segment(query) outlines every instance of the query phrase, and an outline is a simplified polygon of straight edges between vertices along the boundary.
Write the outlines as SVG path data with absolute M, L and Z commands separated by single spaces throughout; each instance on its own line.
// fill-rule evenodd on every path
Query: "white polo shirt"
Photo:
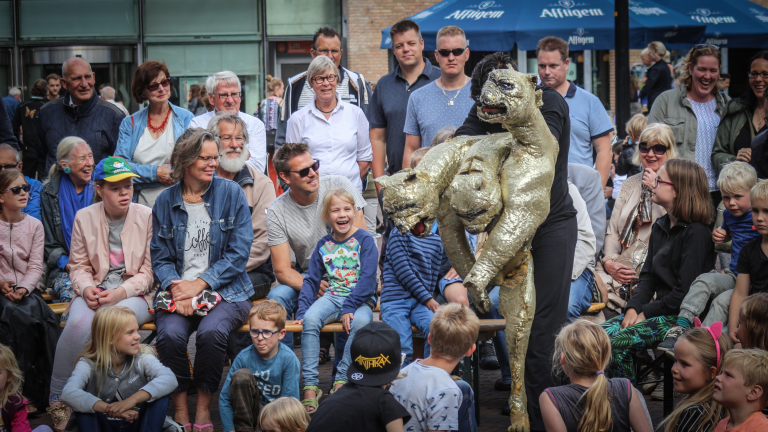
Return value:
M 265 172 L 268 158 L 266 144 L 266 134 L 263 122 L 259 119 L 244 112 L 238 111 L 238 116 L 245 122 L 249 138 L 248 147 L 250 155 L 247 163 L 260 172 Z M 208 124 L 213 117 L 218 114 L 217 109 L 195 117 L 190 121 L 189 128 L 200 128 L 207 129 Z

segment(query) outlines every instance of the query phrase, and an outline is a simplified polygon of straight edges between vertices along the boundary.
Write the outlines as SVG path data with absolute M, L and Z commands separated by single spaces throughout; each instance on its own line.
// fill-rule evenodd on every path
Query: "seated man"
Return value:
M 586 204 L 575 185 L 569 182 L 569 192 L 577 211 L 578 233 L 578 238 L 574 258 L 572 279 L 570 292 L 568 314 L 568 322 L 574 322 L 583 313 L 587 311 L 591 305 L 592 294 L 594 282 L 595 254 L 595 237 Z
M 7 169 L 16 169 L 22 172 L 23 163 L 21 153 L 9 144 L 0 144 L 0 171 Z M 25 176 L 27 182 L 31 188 L 29 192 L 29 202 L 22 212 L 41 220 L 40 193 L 42 189 L 42 183 L 32 178 Z

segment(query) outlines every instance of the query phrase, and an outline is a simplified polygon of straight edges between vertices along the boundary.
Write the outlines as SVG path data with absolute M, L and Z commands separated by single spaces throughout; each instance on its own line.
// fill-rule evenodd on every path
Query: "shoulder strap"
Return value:
M 131 115 L 132 130 L 135 129 L 135 125 L 133 115 Z

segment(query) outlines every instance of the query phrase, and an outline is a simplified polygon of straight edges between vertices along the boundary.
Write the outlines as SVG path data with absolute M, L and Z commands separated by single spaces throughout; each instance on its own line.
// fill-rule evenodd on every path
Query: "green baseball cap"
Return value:
M 113 156 L 102 160 L 96 165 L 94 176 L 94 181 L 103 180 L 110 182 L 114 182 L 122 180 L 129 177 L 141 177 L 134 173 L 129 163 L 121 157 Z

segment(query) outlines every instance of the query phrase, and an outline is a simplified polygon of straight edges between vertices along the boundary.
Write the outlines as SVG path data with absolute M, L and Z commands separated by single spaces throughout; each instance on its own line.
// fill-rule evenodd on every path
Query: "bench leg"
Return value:
M 671 370 L 673 365 L 674 361 L 664 354 L 664 392 L 663 411 L 665 418 L 673 411 L 674 405 L 673 401 L 674 393 L 674 384 Z

